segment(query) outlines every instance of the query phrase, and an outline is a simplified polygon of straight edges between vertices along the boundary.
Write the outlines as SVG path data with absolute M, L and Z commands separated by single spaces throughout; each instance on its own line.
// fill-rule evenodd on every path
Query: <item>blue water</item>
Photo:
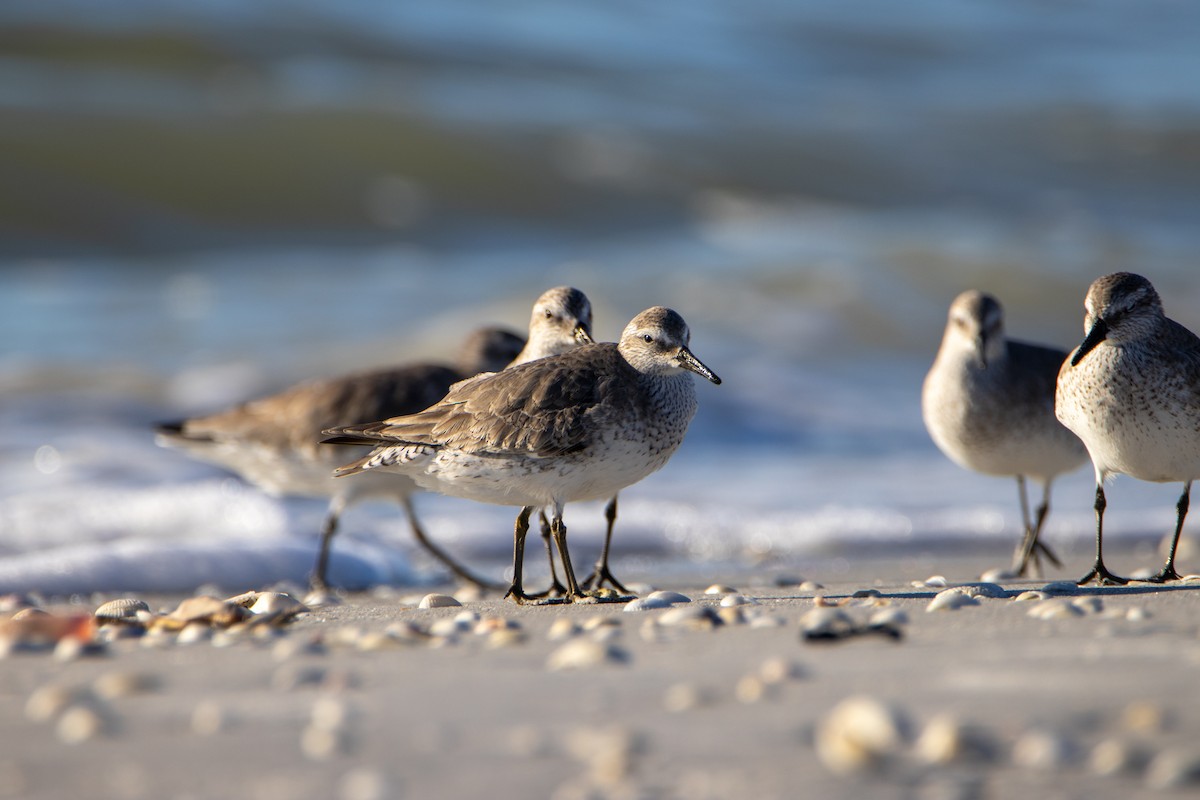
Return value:
M 593 298 L 599 336 L 611 340 L 639 309 L 670 304 L 690 322 L 694 349 L 725 381 L 699 387 L 701 407 L 684 446 L 664 470 L 623 493 L 616 562 L 641 577 L 727 562 L 793 565 L 832 555 L 931 553 L 956 542 L 1016 543 L 1019 519 L 1013 482 L 962 472 L 938 453 L 921 426 L 918 394 L 952 297 L 963 288 L 986 288 L 1003 301 L 1013 336 L 1073 347 L 1082 335 L 1082 294 L 1096 275 L 1131 268 L 1153 279 L 1175 319 L 1200 329 L 1200 121 L 1198 9 L 1188 4 L 943 3 L 871 4 L 710 3 L 300 3 L 149 3 L 121 0 L 98 12 L 92 3 L 6 3 L 0 25 L 81 25 L 93 31 L 162 30 L 235 51 L 257 69 L 251 103 L 272 108 L 372 109 L 418 117 L 450 130 L 539 149 L 571 200 L 595 212 L 586 222 L 470 212 L 356 237 L 343 230 L 208 230 L 203 240 L 165 236 L 148 216 L 153 249 L 50 240 L 17 229 L 0 254 L 0 590 L 188 589 L 217 580 L 240 586 L 303 579 L 314 553 L 321 503 L 269 498 L 222 472 L 153 446 L 152 423 L 220 408 L 312 376 L 450 353 L 465 330 L 488 322 L 523 327 L 533 298 L 547 287 L 570 282 Z M 0 116 L 39 109 L 183 120 L 218 112 L 232 100 L 193 74 L 0 56 Z M 353 585 L 426 582 L 440 574 L 413 546 L 395 508 L 367 504 L 346 514 L 333 577 Z M 428 530 L 450 550 L 500 577 L 509 548 L 512 511 L 426 495 L 417 500 Z M 1167 531 L 1178 488 L 1120 480 L 1109 492 L 1112 539 Z M 1058 483 L 1047 540 L 1082 560 L 1091 536 L 1091 476 L 1086 468 Z M 577 561 L 589 561 L 603 533 L 600 507 L 568 510 Z M 627 193 L 631 206 L 590 205 L 596 187 Z

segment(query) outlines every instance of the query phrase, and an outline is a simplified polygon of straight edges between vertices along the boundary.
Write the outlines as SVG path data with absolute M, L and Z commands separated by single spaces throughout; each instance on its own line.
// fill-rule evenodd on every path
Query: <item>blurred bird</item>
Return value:
M 1039 538 L 1049 510 L 1051 485 L 1055 477 L 1080 467 L 1088 458 L 1082 442 L 1056 419 L 1054 411 L 1055 381 L 1067 352 L 1056 348 L 1006 339 L 1002 307 L 994 297 L 975 290 L 961 293 L 951 304 L 941 345 L 923 385 L 922 408 L 926 428 L 941 451 L 959 466 L 986 474 L 1016 476 L 1025 534 L 1014 555 L 1012 570 L 1024 576 L 1031 562 L 1039 569 L 1039 552 L 1058 567 L 1062 564 Z M 1026 488 L 1027 476 L 1042 483 L 1043 499 L 1031 520 Z

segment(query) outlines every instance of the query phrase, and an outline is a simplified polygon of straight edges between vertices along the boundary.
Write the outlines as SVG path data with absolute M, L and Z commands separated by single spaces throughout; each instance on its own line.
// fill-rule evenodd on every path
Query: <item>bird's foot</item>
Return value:
M 1146 582 L 1155 583 L 1165 583 L 1171 581 L 1180 580 L 1182 576 L 1181 577 L 1172 564 L 1168 564 L 1158 573 L 1151 577 L 1145 579 Z
M 593 570 L 584 580 L 579 583 L 584 590 L 601 589 L 606 583 L 618 592 L 625 594 L 630 594 L 629 590 L 616 579 L 611 572 L 606 564 L 602 562 L 598 562 Z
M 568 592 L 567 587 L 556 579 L 546 590 L 529 595 L 530 597 L 540 599 L 556 599 L 565 597 Z
M 1077 585 L 1081 586 L 1093 582 L 1100 586 L 1124 585 L 1128 583 L 1128 579 L 1113 574 L 1109 572 L 1102 562 L 1097 562 L 1089 573 L 1077 581 Z

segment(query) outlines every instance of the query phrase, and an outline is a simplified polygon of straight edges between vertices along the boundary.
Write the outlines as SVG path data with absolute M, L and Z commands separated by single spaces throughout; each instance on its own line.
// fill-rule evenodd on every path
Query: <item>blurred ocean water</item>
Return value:
M 969 286 L 994 292 L 1007 307 L 1010 335 L 1072 347 L 1082 336 L 1082 294 L 1096 275 L 1129 268 L 1155 281 L 1173 318 L 1200 329 L 1200 52 L 1193 46 L 1200 10 L 1185 3 L 915 2 L 898 14 L 892 4 L 547 3 L 172 3 L 123 0 L 109 4 L 13 2 L 0 9 L 0 588 L 71 592 L 113 588 L 187 588 L 220 579 L 239 585 L 303 578 L 315 550 L 321 503 L 268 498 L 221 472 L 153 446 L 153 422 L 216 409 L 315 376 L 451 353 L 466 331 L 482 323 L 524 327 L 533 298 L 550 285 L 573 283 L 594 299 L 599 336 L 611 340 L 642 307 L 670 304 L 690 322 L 694 349 L 725 381 L 700 388 L 701 408 L 683 448 L 665 469 L 623 494 L 617 546 L 627 568 L 647 577 L 729 561 L 790 564 L 875 550 L 910 559 L 984 541 L 1002 550 L 1018 538 L 1013 482 L 958 471 L 931 444 L 920 422 L 919 391 L 953 295 Z M 394 508 L 366 505 L 347 514 L 333 576 L 353 585 L 418 582 L 433 575 Z M 429 495 L 417 501 L 432 535 L 453 551 L 500 572 L 509 550 L 512 512 Z M 1120 480 L 1109 493 L 1112 539 L 1166 533 L 1178 488 Z M 1089 547 L 1092 479 L 1086 468 L 1057 485 L 1048 538 L 1065 551 Z M 603 535 L 599 507 L 568 510 L 571 538 L 585 563 Z

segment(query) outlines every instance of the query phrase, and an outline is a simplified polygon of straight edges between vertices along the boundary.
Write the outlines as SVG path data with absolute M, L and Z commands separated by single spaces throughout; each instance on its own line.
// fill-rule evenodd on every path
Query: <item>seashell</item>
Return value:
M 922 582 L 914 584 L 928 588 L 945 588 L 949 586 L 947 579 L 941 575 L 932 575 Z
M 1152 615 L 1146 608 L 1134 606 L 1127 610 L 1125 616 L 1128 621 L 1135 622 L 1141 622 L 1149 619 Z
M 337 796 L 341 800 L 384 800 L 397 795 L 387 776 L 382 771 L 366 767 L 355 767 L 341 777 L 338 787 Z
M 862 589 L 854 591 L 851 595 L 852 598 L 877 598 L 882 597 L 882 593 L 877 589 L 869 588 L 867 589 Z
M 686 683 L 680 683 L 670 686 L 664 696 L 663 703 L 664 709 L 672 713 L 680 713 L 693 710 L 707 704 L 710 700 L 702 689 L 692 684 Z
M 728 594 L 721 598 L 720 602 L 720 606 L 725 607 L 729 607 L 747 605 L 758 605 L 757 601 L 753 599 L 737 593 Z
M 1007 599 L 1011 594 L 997 583 L 981 582 L 979 583 L 968 583 L 955 587 L 969 596 L 977 598 L 996 599 Z
M 326 669 L 322 667 L 309 665 L 283 664 L 273 672 L 270 679 L 270 685 L 272 689 L 282 692 L 288 692 L 307 687 L 318 687 L 325 683 L 328 674 Z
M 1093 596 L 1076 597 L 1070 604 L 1085 614 L 1090 613 L 1101 613 L 1104 609 L 1104 604 L 1101 598 Z
M 810 580 L 802 581 L 797 588 L 802 592 L 808 593 L 812 593 L 824 590 L 825 587 L 821 584 L 815 581 Z
M 904 742 L 905 721 L 894 708 L 870 697 L 856 696 L 845 699 L 832 709 L 819 723 L 816 731 L 815 742 L 818 755 L 827 768 L 836 773 L 845 775 L 875 769 L 898 753 Z
M 767 696 L 769 687 L 759 675 L 746 675 L 739 679 L 734 690 L 734 695 L 738 701 L 744 704 L 751 704 L 759 702 Z
M 16 612 L 11 618 L 14 621 L 26 620 L 31 618 L 50 617 L 50 613 L 38 607 L 26 607 Z
M 645 746 L 638 735 L 624 728 L 614 727 L 603 729 L 587 726 L 569 732 L 566 742 L 568 752 L 587 766 L 586 781 L 602 790 L 623 787 L 629 781 L 634 765 L 634 755 L 645 751 Z
M 470 629 L 470 625 L 464 629 L 455 619 L 449 618 L 442 618 L 436 620 L 431 623 L 428 630 L 429 634 L 436 637 L 451 638 Z
M 485 641 L 485 646 L 490 649 L 497 649 L 519 645 L 527 641 L 527 634 L 519 628 L 505 628 L 495 630 L 487 635 Z
M 956 610 L 964 607 L 981 605 L 979 600 L 956 587 L 943 590 L 936 595 L 926 607 L 926 613 L 941 611 Z
M 721 595 L 738 593 L 735 588 L 721 584 L 712 584 L 704 590 L 704 595 Z
M 981 574 L 980 579 L 982 581 L 992 583 L 998 583 L 1016 579 L 1020 577 L 1015 571 L 1010 568 L 994 568 L 988 570 Z
M 690 605 L 674 607 L 658 616 L 655 621 L 659 625 L 669 627 L 681 627 L 696 630 L 709 630 L 723 624 L 723 619 L 712 609 L 707 607 Z
M 360 635 L 356 643 L 356 649 L 361 652 L 373 652 L 396 649 L 406 645 L 409 641 L 392 636 L 385 631 L 367 631 Z
M 575 638 L 567 642 L 551 653 L 546 662 L 547 669 L 554 671 L 580 669 L 588 668 L 608 663 L 623 663 L 628 661 L 628 654 L 620 648 L 610 643 L 602 643 L 586 638 Z
M 582 632 L 583 628 L 579 624 L 569 617 L 563 616 L 555 619 L 551 625 L 547 633 L 547 638 L 551 641 L 561 641 L 576 636 Z
M 107 622 L 139 622 L 138 612 L 149 612 L 150 608 L 146 602 L 135 598 L 118 598 L 103 603 L 96 609 L 93 615 L 101 625 Z
M 611 615 L 596 615 L 585 618 L 581 624 L 581 630 L 591 632 L 603 628 L 619 628 L 622 623 L 620 619 Z
M 280 620 L 285 619 L 289 620 L 302 613 L 306 613 L 311 610 L 304 604 L 288 594 L 277 592 L 260 592 L 257 597 L 248 607 L 251 612 L 256 615 L 277 615 Z
M 774 628 L 786 626 L 787 622 L 784 618 L 776 615 L 768 614 L 757 614 L 749 619 L 749 624 L 751 628 Z
M 788 659 L 781 657 L 774 657 L 763 662 L 759 669 L 759 675 L 764 682 L 770 684 L 778 684 L 803 677 L 804 672 L 801 667 Z
M 857 625 L 851 616 L 842 609 L 834 608 L 818 607 L 807 612 L 800 618 L 800 626 L 802 637 L 809 640 L 818 639 L 839 639 L 857 633 Z
M 327 608 L 340 605 L 344 602 L 341 597 L 333 591 L 328 589 L 314 589 L 304 596 L 302 602 L 311 609 L 316 609 Z
M 1147 701 L 1132 703 L 1125 707 L 1121 715 L 1121 723 L 1125 729 L 1138 734 L 1158 734 L 1166 732 L 1171 726 L 1168 711 L 1161 706 Z
M 24 709 L 25 717 L 31 722 L 46 722 L 56 717 L 80 697 L 77 690 L 54 684 L 48 684 L 37 688 L 30 695 L 26 702 Z
M 106 720 L 97 709 L 89 705 L 81 704 L 70 707 L 64 712 L 59 720 L 56 730 L 59 740 L 68 744 L 78 744 L 88 741 L 106 733 L 109 727 Z
M 461 607 L 462 603 L 452 596 L 441 594 L 432 593 L 423 596 L 418 605 L 418 608 L 423 609 L 457 607 Z
M 1080 587 L 1075 583 L 1071 581 L 1054 581 L 1043 586 L 1041 591 L 1050 595 L 1076 595 L 1080 593 Z
M 1017 602 L 1022 602 L 1043 600 L 1049 597 L 1050 595 L 1042 591 L 1030 590 L 1032 591 L 1023 591 L 1011 599 Z
M 202 700 L 193 710 L 191 718 L 191 731 L 197 735 L 204 736 L 211 736 L 222 732 L 227 729 L 229 722 L 228 716 L 220 705 L 210 700 Z
M 286 638 L 279 641 L 272 647 L 272 658 L 277 661 L 285 661 L 301 655 L 323 655 L 328 652 L 323 639 L 320 635 L 315 635 L 305 638 Z
M 408 620 L 399 620 L 388 625 L 384 631 L 385 635 L 397 641 L 408 642 L 426 641 L 431 637 L 431 631 L 424 628 L 416 622 Z M 365 634 L 355 629 L 343 629 L 345 636 L 354 639 L 349 644 L 356 647 Z
M 315 761 L 326 761 L 344 752 L 347 745 L 347 738 L 341 730 L 330 730 L 309 724 L 302 733 L 300 744 L 301 751 L 306 758 Z
M 461 604 L 481 601 L 484 597 L 484 589 L 474 584 L 464 584 L 455 590 L 453 596 Z
M 522 627 L 517 620 L 495 615 L 490 615 L 480 618 L 474 627 L 473 630 L 476 635 L 489 635 L 496 631 L 510 629 L 518 629 Z
M 176 642 L 181 645 L 194 644 L 209 641 L 212 637 L 212 630 L 204 622 L 194 622 L 186 625 L 179 632 L 176 638 Z
M 0 596 L 0 614 L 10 614 L 29 607 L 33 607 L 37 605 L 33 598 L 28 595 L 17 593 L 9 593 Z
M 1089 769 L 1095 774 L 1107 777 L 1134 773 L 1143 770 L 1147 762 L 1146 754 L 1128 743 L 1117 739 L 1105 739 L 1098 743 L 1092 750 L 1088 760 Z
M 1083 616 L 1085 612 L 1065 598 L 1053 597 L 1034 604 L 1028 611 L 1028 616 L 1042 620 L 1065 619 Z
M 721 622 L 728 625 L 738 625 L 743 624 L 746 620 L 746 615 L 743 606 L 724 606 L 719 608 L 716 613 Z
M 913 747 L 914 754 L 920 761 L 932 765 L 944 765 L 965 760 L 992 761 L 996 754 L 995 744 L 987 738 L 981 730 L 967 726 L 951 715 L 941 714 L 930 720 L 919 735 Z
M 901 608 L 892 606 L 878 610 L 871 615 L 868 621 L 868 625 L 874 627 L 898 627 L 909 623 L 909 615 Z
M 666 590 L 659 590 L 648 595 L 646 599 L 653 599 L 663 601 L 670 605 L 688 603 L 692 602 L 690 598 L 685 595 L 678 592 Z
M 87 614 L 63 616 L 46 613 L 26 615 L 19 619 L 0 620 L 0 642 L 12 648 L 48 647 L 68 638 L 90 643 L 94 638 L 97 626 L 93 617 Z
M 1061 768 L 1074 759 L 1075 747 L 1072 741 L 1058 733 L 1041 730 L 1034 730 L 1025 733 L 1017 739 L 1012 750 L 1013 763 L 1023 768 L 1042 771 L 1053 771 Z
M 92 683 L 94 694 L 103 699 L 113 699 L 141 694 L 157 690 L 160 685 L 159 677 L 146 673 L 127 671 L 111 671 L 100 676 Z
M 653 610 L 659 610 L 672 607 L 672 603 L 666 600 L 649 596 L 637 598 L 625 604 L 622 610 L 624 612 L 637 612 Z
M 173 611 L 157 620 L 161 624 L 178 629 L 194 623 L 208 624 L 219 627 L 227 627 L 248 618 L 250 614 L 249 610 L 239 605 L 218 599 L 207 594 L 184 599 Z
M 1150 789 L 1161 790 L 1182 788 L 1200 785 L 1200 752 L 1193 747 L 1178 747 L 1164 750 L 1153 757 L 1147 766 L 1144 781 Z
M 56 661 L 63 662 L 74 661 L 82 657 L 99 655 L 105 653 L 105 647 L 103 643 L 96 641 L 85 641 L 71 637 L 64 637 L 54 645 L 53 656 Z

